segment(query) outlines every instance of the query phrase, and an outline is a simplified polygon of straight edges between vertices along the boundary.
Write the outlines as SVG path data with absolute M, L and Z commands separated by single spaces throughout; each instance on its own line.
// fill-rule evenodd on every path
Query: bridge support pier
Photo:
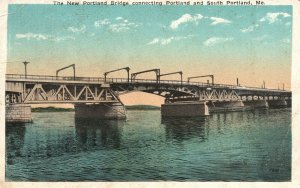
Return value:
M 161 107 L 161 115 L 164 117 L 188 117 L 205 116 L 209 115 L 208 107 L 206 104 L 206 102 L 200 102 L 195 101 L 191 102 L 182 102 L 170 103 L 162 104 Z
M 6 122 L 13 122 L 11 123 L 18 122 L 24 123 L 28 122 L 32 122 L 31 110 L 31 106 L 30 105 L 22 104 L 9 104 L 5 106 L 5 118 Z
M 245 106 L 245 107 L 256 108 L 268 108 L 269 106 L 268 102 L 266 101 L 268 100 L 249 100 L 247 101 L 243 101 L 243 102 Z
M 243 101 L 239 101 L 241 100 L 237 101 L 219 101 L 211 102 L 209 105 L 209 112 L 219 112 L 236 111 L 240 111 L 244 110 L 245 105 L 244 105 Z
M 126 112 L 125 108 L 123 104 L 119 102 L 114 102 L 116 103 L 111 103 L 91 104 L 76 104 L 75 107 L 75 118 L 80 118 L 99 119 L 126 119 Z
M 269 100 L 268 102 L 270 107 L 279 108 L 283 107 L 287 107 L 287 101 L 283 99 L 278 99 L 280 100 Z
M 287 107 L 292 107 L 292 100 L 290 99 L 286 99 L 287 105 Z

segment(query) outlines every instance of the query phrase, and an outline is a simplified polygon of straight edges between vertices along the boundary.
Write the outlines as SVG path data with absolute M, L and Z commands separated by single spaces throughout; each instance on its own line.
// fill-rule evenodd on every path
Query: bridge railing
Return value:
M 149 83 L 153 84 L 157 83 L 161 84 L 176 85 L 188 86 L 192 85 L 209 88 L 220 88 L 231 89 L 248 90 L 250 89 L 262 91 L 272 91 L 276 92 L 280 91 L 284 91 L 286 90 L 274 89 L 265 88 L 255 87 L 241 86 L 226 84 L 214 84 L 202 82 L 189 82 L 185 81 L 181 82 L 180 80 L 160 80 L 158 83 L 156 80 L 146 79 L 134 79 L 133 81 L 129 81 L 129 83 Z M 125 78 L 107 78 L 106 82 L 109 83 L 128 83 L 128 80 Z
M 131 83 L 151 83 L 155 84 L 156 83 L 160 84 L 177 85 L 184 85 L 182 86 L 188 85 L 192 85 L 205 87 L 224 88 L 228 88 L 233 89 L 239 87 L 235 85 L 217 84 L 210 84 L 202 82 L 189 82 L 185 81 L 181 82 L 180 80 L 161 80 L 157 82 L 156 80 L 146 79 L 135 79 L 131 81 L 129 81 Z M 107 78 L 106 81 L 108 83 L 128 83 L 128 79 L 122 78 Z
M 69 77 L 59 76 L 35 75 L 30 75 L 24 76 L 26 75 L 12 74 L 6 74 L 6 79 L 20 79 L 29 80 L 51 81 L 77 81 L 94 82 L 104 82 L 104 78 L 96 77 Z
M 215 84 L 200 82 L 190 82 L 184 81 L 182 82 L 178 80 L 161 80 L 157 82 L 157 80 L 149 79 L 139 79 L 129 80 L 129 82 L 127 78 L 106 78 L 106 82 L 103 77 L 70 77 L 60 76 L 38 75 L 28 75 L 26 76 L 22 74 L 6 74 L 6 79 L 19 79 L 31 81 L 75 81 L 94 82 L 104 83 L 105 82 L 110 84 L 112 83 L 148 83 L 153 84 L 157 83 L 161 84 L 176 85 L 188 86 L 192 85 L 209 88 L 221 88 L 232 89 L 247 90 L 251 89 L 261 91 L 272 91 L 276 92 L 280 91 L 284 91 L 284 90 L 253 87 L 249 87 L 225 84 Z

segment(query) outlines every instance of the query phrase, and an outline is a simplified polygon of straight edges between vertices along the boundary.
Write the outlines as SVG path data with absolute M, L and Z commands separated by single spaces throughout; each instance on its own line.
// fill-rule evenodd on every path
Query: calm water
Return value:
M 200 118 L 180 119 L 161 119 L 159 111 L 128 111 L 128 121 L 75 121 L 73 112 L 33 113 L 34 123 L 22 125 L 10 124 L 6 125 L 6 175 L 7 181 L 156 181 L 161 180 L 184 181 L 289 181 L 291 177 L 291 109 L 271 109 L 256 111 L 223 113 L 211 115 L 205 120 Z

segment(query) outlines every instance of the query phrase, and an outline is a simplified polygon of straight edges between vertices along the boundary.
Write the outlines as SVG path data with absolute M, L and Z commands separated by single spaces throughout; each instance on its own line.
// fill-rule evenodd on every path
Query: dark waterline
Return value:
M 34 122 L 30 124 L 6 124 L 6 181 L 157 181 L 161 180 L 172 181 L 291 181 L 291 109 L 271 109 L 242 112 L 237 112 L 214 114 L 206 118 L 183 118 L 161 119 L 159 111 L 128 111 L 128 121 L 116 121 L 74 120 L 74 112 L 33 113 Z

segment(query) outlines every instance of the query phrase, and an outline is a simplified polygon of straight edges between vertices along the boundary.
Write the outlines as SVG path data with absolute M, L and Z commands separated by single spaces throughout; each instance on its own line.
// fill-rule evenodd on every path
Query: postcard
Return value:
M 64 1 L 2 1 L 0 10 L 1 40 L 0 71 L 2 92 L 0 96 L 1 116 L 1 180 L 4 187 L 32 186 L 67 187 L 96 186 L 115 187 L 184 187 L 197 186 L 220 187 L 226 186 L 235 187 L 245 186 L 252 187 L 293 187 L 298 185 L 299 167 L 299 127 L 299 76 L 300 68 L 297 63 L 299 47 L 299 1 L 139 1 Z

